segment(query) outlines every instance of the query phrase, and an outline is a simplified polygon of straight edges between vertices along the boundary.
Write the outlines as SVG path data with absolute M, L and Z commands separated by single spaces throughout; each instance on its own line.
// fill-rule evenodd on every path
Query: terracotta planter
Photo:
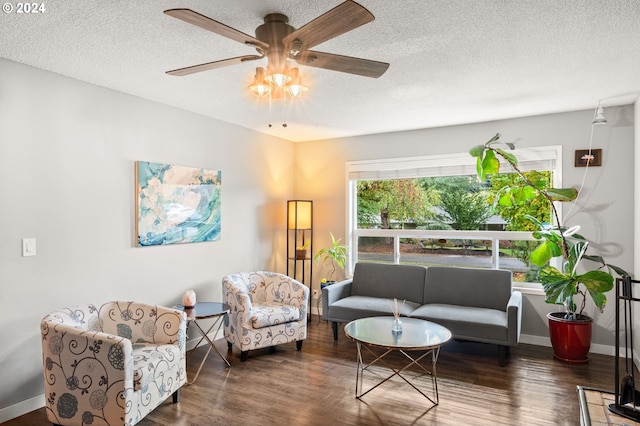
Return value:
M 548 317 L 550 338 L 554 352 L 554 357 L 559 360 L 572 363 L 584 363 L 588 361 L 588 353 L 590 349 L 593 319 L 582 314 L 577 320 L 570 320 L 564 319 L 565 312 L 553 312 L 546 315 Z
M 307 253 L 307 249 L 296 249 L 296 258 L 297 260 L 301 260 L 306 259 Z

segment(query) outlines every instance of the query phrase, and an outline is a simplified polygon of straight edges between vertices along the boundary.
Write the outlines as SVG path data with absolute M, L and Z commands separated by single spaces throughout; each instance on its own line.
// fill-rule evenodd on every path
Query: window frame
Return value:
M 385 180 L 392 179 L 449 176 L 467 176 L 476 174 L 476 159 L 467 153 L 453 153 L 451 154 L 355 161 L 345 162 L 346 187 L 346 218 L 347 240 L 350 249 L 346 267 L 346 274 L 351 277 L 358 258 L 358 238 L 363 237 L 382 237 L 393 238 L 394 243 L 393 264 L 399 264 L 401 260 L 400 247 L 400 238 L 483 239 L 492 241 L 491 269 L 499 269 L 498 243 L 502 240 L 536 240 L 529 231 L 477 231 L 378 229 L 357 229 L 357 180 Z M 522 148 L 511 151 L 519 160 L 519 167 L 522 171 L 537 170 L 552 170 L 553 186 L 562 188 L 562 145 Z M 527 293 L 542 294 L 542 286 L 538 283 L 514 282 L 514 287 Z M 562 204 L 557 202 L 556 207 L 562 221 Z M 507 173 L 508 165 L 501 161 L 502 172 Z

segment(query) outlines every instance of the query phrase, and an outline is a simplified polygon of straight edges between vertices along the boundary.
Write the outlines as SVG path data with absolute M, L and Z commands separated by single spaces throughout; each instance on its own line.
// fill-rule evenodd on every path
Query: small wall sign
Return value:
M 584 150 L 575 150 L 575 167 L 586 167 L 587 165 L 590 167 L 597 166 L 601 166 L 602 160 L 602 149 L 588 149 Z

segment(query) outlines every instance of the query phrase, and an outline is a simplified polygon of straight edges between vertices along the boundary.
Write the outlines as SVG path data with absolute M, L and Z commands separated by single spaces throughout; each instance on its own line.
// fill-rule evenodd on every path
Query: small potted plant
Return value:
M 348 245 L 340 244 L 341 238 L 336 239 L 332 233 L 330 233 L 332 242 L 330 246 L 325 247 L 318 251 L 314 257 L 316 263 L 320 262 L 324 265 L 328 263 L 331 268 L 327 277 L 321 280 L 322 285 L 327 285 L 335 282 L 335 277 L 336 267 L 343 269 L 346 265 L 348 253 Z
M 307 253 L 307 249 L 309 246 L 311 241 L 309 238 L 303 245 L 299 246 L 296 247 L 296 260 L 301 260 L 306 259 Z
M 565 305 L 565 312 L 552 312 L 547 315 L 549 322 L 550 336 L 555 358 L 569 362 L 586 362 L 591 340 L 592 318 L 583 313 L 587 298 L 590 296 L 598 310 L 602 312 L 607 300 L 605 293 L 609 292 L 613 287 L 614 281 L 613 272 L 621 276 L 628 275 L 625 271 L 618 267 L 606 263 L 601 256 L 587 255 L 588 241 L 577 233 L 579 226 L 568 228 L 562 224 L 554 202 L 572 202 L 578 197 L 578 191 L 574 188 L 554 188 L 535 171 L 527 175 L 520 170 L 516 156 L 504 149 L 514 149 L 514 144 L 501 142 L 499 132 L 491 140 L 470 150 L 470 154 L 477 158 L 477 170 L 479 179 L 484 180 L 487 175 L 499 173 L 500 165 L 499 156 L 521 177 L 520 183 L 504 189 L 494 202 L 503 205 L 523 205 L 528 203 L 538 194 L 542 195 L 549 203 L 555 224 L 544 223 L 533 216 L 527 216 L 538 228 L 532 235 L 542 243 L 530 254 L 531 263 L 539 267 L 538 276 L 546 295 L 545 302 L 551 304 Z M 590 260 L 595 268 L 582 273 L 579 268 L 583 260 Z M 561 257 L 560 267 L 553 266 L 551 260 Z M 582 298 L 579 307 L 574 300 L 574 296 L 580 294 Z M 585 270 L 589 266 L 582 265 Z

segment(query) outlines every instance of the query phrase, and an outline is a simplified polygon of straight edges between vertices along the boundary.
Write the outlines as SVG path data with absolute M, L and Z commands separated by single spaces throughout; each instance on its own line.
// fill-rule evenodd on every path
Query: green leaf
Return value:
M 555 201 L 572 201 L 576 199 L 578 195 L 578 191 L 574 188 L 548 188 L 546 191 L 549 196 Z
M 603 271 L 597 270 L 593 270 L 579 276 L 575 280 L 586 287 L 593 300 L 596 307 L 602 312 L 606 303 L 606 295 L 604 294 L 612 289 L 614 284 L 614 280 L 613 276 Z
M 571 306 L 573 303 L 573 297 L 577 292 L 576 283 L 572 279 L 555 268 L 550 266 L 548 266 L 541 269 L 539 276 L 540 279 L 546 294 L 546 303 L 561 304 L 568 302 Z
M 609 268 L 615 272 L 617 274 L 622 277 L 630 275 L 630 274 L 621 268 L 614 265 L 608 264 L 606 264 L 608 268 Z
M 518 161 L 516 156 L 501 149 L 496 149 L 497 152 L 501 155 L 511 164 L 515 166 L 519 165 L 518 164 Z
M 483 145 L 477 145 L 469 150 L 469 154 L 474 157 L 480 157 L 483 155 L 485 148 L 485 146 Z
M 553 247 L 549 242 L 545 241 L 538 246 L 530 255 L 530 261 L 535 265 L 541 267 L 546 265 L 550 261 L 553 256 Z
M 501 206 L 505 207 L 509 207 L 513 205 L 513 201 L 512 196 L 510 191 L 506 191 L 504 195 L 503 195 L 499 198 L 498 203 Z
M 499 173 L 500 164 L 493 150 L 487 150 L 484 158 L 482 162 L 482 167 L 485 174 L 494 174 Z
M 582 257 L 585 259 L 598 263 L 605 265 L 605 262 L 602 256 L 596 255 L 586 255 L 586 254 Z
M 486 178 L 486 174 L 483 167 L 482 162 L 482 156 L 478 156 L 476 162 L 476 169 L 478 178 L 481 182 L 485 180 Z
M 494 142 L 498 141 L 501 136 L 501 134 L 500 133 L 496 133 L 485 145 L 488 145 L 493 143 Z
M 607 299 L 605 294 L 603 293 L 597 292 L 593 292 L 589 289 L 588 289 L 591 296 L 593 300 L 594 304 L 599 310 L 601 312 L 603 312 Z
M 525 214 L 524 217 L 528 220 L 529 220 L 535 224 L 536 224 L 539 229 L 543 229 L 544 227 L 544 223 L 537 218 L 531 215 L 527 214 Z

